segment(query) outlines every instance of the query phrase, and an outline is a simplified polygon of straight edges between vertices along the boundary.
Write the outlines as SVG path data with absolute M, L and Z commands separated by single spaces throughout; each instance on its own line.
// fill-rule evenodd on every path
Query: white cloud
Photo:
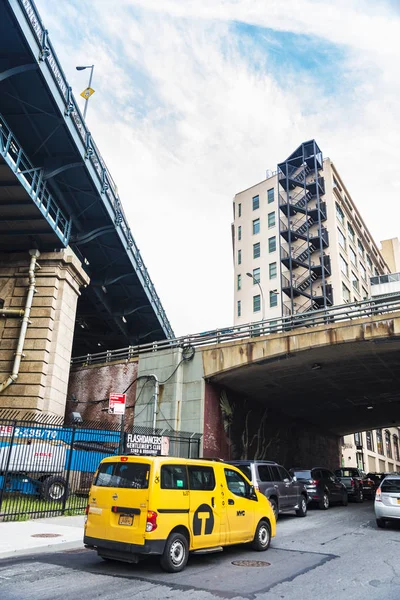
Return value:
M 385 2 L 347 1 L 277 0 L 117 0 L 111 13 L 108 0 L 99 0 L 68 6 L 45 0 L 36 1 L 76 96 L 86 85 L 86 76 L 74 70 L 76 63 L 95 63 L 94 95 L 90 101 L 87 119 L 96 141 L 116 181 L 134 235 L 174 329 L 178 335 L 232 323 L 232 258 L 230 226 L 233 194 L 263 179 L 266 170 L 285 158 L 301 141 L 315 137 L 322 148 L 335 162 L 376 239 L 398 235 L 398 184 L 396 152 L 400 142 L 397 113 L 400 84 L 397 79 L 399 17 Z M 321 64 L 317 76 L 289 69 L 285 78 L 277 76 L 272 60 L 262 47 L 232 28 L 233 21 L 269 28 L 267 39 L 273 30 L 317 36 L 312 47 L 327 43 L 338 49 L 338 76 L 333 95 L 327 95 Z M 274 40 L 271 57 L 281 50 Z

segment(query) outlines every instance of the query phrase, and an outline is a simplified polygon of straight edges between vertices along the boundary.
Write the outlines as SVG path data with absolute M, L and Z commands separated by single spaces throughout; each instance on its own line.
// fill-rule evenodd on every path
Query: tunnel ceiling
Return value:
M 267 359 L 221 373 L 210 378 L 209 382 L 216 383 L 265 405 L 277 409 L 290 417 L 320 426 L 324 430 L 340 435 L 380 427 L 400 425 L 400 338 L 393 337 L 386 340 L 364 341 L 334 345 L 307 350 L 273 359 Z

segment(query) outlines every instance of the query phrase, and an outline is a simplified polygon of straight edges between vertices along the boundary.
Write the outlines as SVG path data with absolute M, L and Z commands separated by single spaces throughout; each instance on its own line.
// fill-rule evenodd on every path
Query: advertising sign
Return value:
M 169 452 L 169 438 L 165 436 L 125 433 L 125 454 L 145 455 L 158 456 L 156 455 L 168 456 Z
M 116 394 L 112 393 L 114 394 L 110 394 L 109 401 L 109 405 L 108 414 L 116 414 L 123 415 L 125 412 L 126 398 L 126 394 Z

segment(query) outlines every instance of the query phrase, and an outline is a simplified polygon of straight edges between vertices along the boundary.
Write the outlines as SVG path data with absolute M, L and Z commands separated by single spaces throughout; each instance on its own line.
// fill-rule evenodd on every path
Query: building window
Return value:
M 365 300 L 369 298 L 369 294 L 367 290 L 363 287 L 362 288 L 362 299 Z
M 238 250 L 238 265 L 242 264 L 241 263 L 242 256 L 241 255 L 241 250 Z
M 240 317 L 241 315 L 241 302 L 239 299 L 237 302 L 237 316 Z
M 259 312 L 261 309 L 261 299 L 260 295 L 256 295 L 254 296 L 253 297 L 253 312 Z
M 374 451 L 373 432 L 371 431 L 367 431 L 366 434 L 366 438 L 367 450 Z
M 252 205 L 253 211 L 259 208 L 259 195 L 258 195 L 252 198 Z
M 255 219 L 254 221 L 253 219 L 252 225 L 253 235 L 256 234 L 258 234 L 260 231 L 260 219 Z
M 390 432 L 387 429 L 385 432 L 385 440 L 386 454 L 388 458 L 392 458 L 391 436 Z
M 259 243 L 253 244 L 253 258 L 255 259 L 260 257 L 260 243 L 258 242 Z
M 360 470 L 364 471 L 365 470 L 364 457 L 362 452 L 357 452 L 356 455 L 356 460 L 357 466 Z
M 362 446 L 362 439 L 361 434 L 360 432 L 356 432 L 355 434 L 354 432 L 354 439 L 356 447 L 358 446 Z
M 268 243 L 268 248 L 270 253 L 272 253 L 276 251 L 276 236 L 269 238 Z
M 267 193 L 268 204 L 273 203 L 274 201 L 274 188 L 272 188 L 268 190 Z
M 337 202 L 336 204 L 336 214 L 337 218 L 342 225 L 344 225 L 345 216 L 341 208 Z
M 349 238 L 354 244 L 355 242 L 355 233 L 353 228 L 349 222 L 348 224 L 348 232 Z
M 238 237 L 238 241 L 241 241 L 242 237 L 242 227 L 240 226 L 238 226 L 238 231 L 237 229 Z
M 359 280 L 357 276 L 352 272 L 351 274 L 352 276 L 352 282 L 353 288 L 357 291 L 359 291 Z
M 342 273 L 346 275 L 347 278 L 348 276 L 348 264 L 342 256 L 340 254 L 340 266 Z
M 360 256 L 364 257 L 364 247 L 362 243 L 361 243 L 359 239 L 357 244 L 358 246 L 358 252 Z
M 366 257 L 366 260 L 368 267 L 372 273 L 373 267 L 372 262 L 370 257 L 368 254 Z
M 355 251 L 350 247 L 349 246 L 349 251 L 351 263 L 355 266 L 357 266 L 357 259 Z
M 377 429 L 376 432 L 377 450 L 377 451 L 379 454 L 384 455 L 383 444 L 382 431 L 381 429 Z
M 339 245 L 344 249 L 346 249 L 346 239 L 342 231 L 338 227 L 338 233 Z
M 241 290 L 241 274 L 238 274 L 237 277 L 237 290 Z
M 336 178 L 335 177 L 334 175 L 333 178 L 333 187 L 337 187 L 340 191 L 341 189 L 341 188 Z
M 240 202 L 238 205 L 238 217 L 240 218 L 242 214 L 242 206 Z
M 278 304 L 278 295 L 276 291 L 275 290 L 269 292 L 269 303 L 271 308 L 274 307 L 276 307 Z
M 361 273 L 361 278 L 365 281 L 367 281 L 367 274 L 366 269 L 362 263 L 360 262 L 359 266 Z
M 395 434 L 394 433 L 393 437 L 394 457 L 396 461 L 400 461 L 399 444 L 398 436 Z
M 277 277 L 277 263 L 275 262 L 269 264 L 269 279 L 272 279 Z
M 260 282 L 260 268 L 257 268 L 253 269 L 253 283 L 255 284 Z
M 276 223 L 275 218 L 275 212 L 272 212 L 268 214 L 268 228 L 275 227 Z
M 345 303 L 349 303 L 351 300 L 351 295 L 350 291 L 344 283 L 342 281 L 342 291 L 343 299 Z

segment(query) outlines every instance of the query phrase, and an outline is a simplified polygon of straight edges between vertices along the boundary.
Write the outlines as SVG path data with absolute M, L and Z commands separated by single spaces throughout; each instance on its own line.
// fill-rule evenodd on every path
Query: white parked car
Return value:
M 385 528 L 386 522 L 398 520 L 400 523 L 400 476 L 396 475 L 387 475 L 376 491 L 374 506 L 377 526 L 380 528 Z

